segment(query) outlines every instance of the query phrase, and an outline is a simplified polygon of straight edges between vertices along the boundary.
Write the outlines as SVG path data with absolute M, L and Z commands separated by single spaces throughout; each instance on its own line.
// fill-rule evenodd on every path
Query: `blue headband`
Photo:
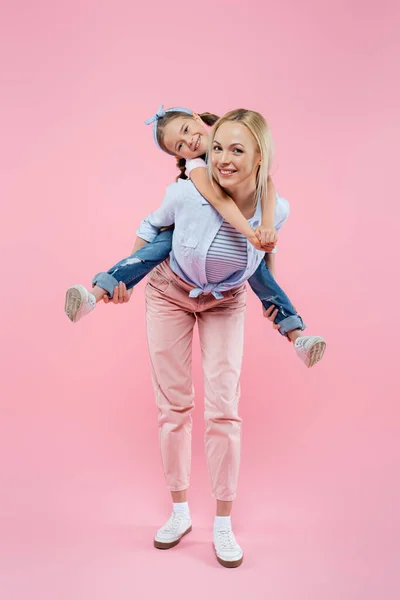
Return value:
M 153 132 L 155 142 L 158 147 L 163 150 L 160 145 L 157 138 L 157 127 L 159 119 L 163 118 L 167 113 L 174 112 L 183 112 L 192 116 L 194 112 L 188 109 L 179 107 L 177 108 L 172 108 L 165 110 L 162 104 L 154 116 L 153 116 L 143 122 L 147 125 L 154 123 Z

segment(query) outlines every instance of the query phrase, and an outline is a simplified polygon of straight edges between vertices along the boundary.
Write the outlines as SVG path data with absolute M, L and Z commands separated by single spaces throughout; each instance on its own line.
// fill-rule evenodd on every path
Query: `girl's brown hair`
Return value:
M 171 152 L 165 147 L 164 140 L 166 126 L 175 119 L 181 117 L 193 119 L 193 116 L 181 111 L 175 111 L 171 112 L 168 112 L 162 117 L 158 119 L 157 126 L 157 140 L 161 149 L 174 157 L 176 154 Z M 218 121 L 219 117 L 209 112 L 199 114 L 199 116 L 206 125 L 213 126 Z M 176 179 L 187 179 L 186 170 L 186 159 L 177 156 L 177 167 L 180 173 Z

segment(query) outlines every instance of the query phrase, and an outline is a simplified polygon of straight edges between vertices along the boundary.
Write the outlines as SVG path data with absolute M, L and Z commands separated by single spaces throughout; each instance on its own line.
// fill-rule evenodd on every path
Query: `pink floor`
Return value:
M 184 594 L 196 599 L 221 597 L 284 600 L 396 600 L 400 591 L 398 571 L 400 560 L 397 472 L 396 458 L 390 459 L 391 441 L 380 442 L 380 452 L 387 451 L 385 470 L 393 472 L 393 480 L 380 472 L 373 460 L 363 461 L 362 436 L 358 436 L 351 448 L 343 435 L 343 454 L 349 453 L 349 462 L 336 466 L 337 453 L 329 450 L 311 425 L 307 429 L 307 440 L 283 427 L 279 434 L 295 439 L 286 448 L 272 437 L 263 458 L 248 439 L 245 446 L 239 495 L 233 519 L 235 532 L 245 551 L 243 567 L 233 571 L 220 567 L 214 557 L 211 541 L 213 507 L 205 465 L 200 449 L 193 460 L 193 479 L 190 499 L 194 531 L 171 551 L 158 551 L 151 546 L 155 530 L 169 514 L 170 506 L 163 485 L 157 450 L 148 446 L 144 460 L 139 427 L 131 422 L 133 442 L 114 438 L 104 424 L 79 433 L 70 412 L 63 425 L 39 451 L 25 438 L 24 456 L 20 455 L 28 468 L 23 479 L 9 469 L 7 487 L 12 491 L 2 497 L 3 514 L 1 536 L 1 597 L 7 600 L 123 600 L 135 597 L 172 599 Z M 201 426 L 195 427 L 195 443 L 201 448 Z M 118 418 L 121 439 L 128 430 Z M 268 458 L 271 445 L 276 450 Z

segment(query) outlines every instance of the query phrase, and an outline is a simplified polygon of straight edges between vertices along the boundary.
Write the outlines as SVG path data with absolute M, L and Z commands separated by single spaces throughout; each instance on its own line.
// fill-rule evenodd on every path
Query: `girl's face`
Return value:
M 208 142 L 208 133 L 205 124 L 201 121 L 200 117 L 196 117 L 188 115 L 188 117 L 178 117 L 169 122 L 165 127 L 163 142 L 165 146 L 170 153 L 183 158 L 188 159 L 199 157 L 206 153 Z
M 256 141 L 254 137 L 247 127 L 240 122 L 223 122 L 216 132 L 212 146 L 211 154 L 212 168 L 214 177 L 221 187 L 228 189 L 244 184 L 256 185 L 256 176 L 261 160 L 261 155 Z

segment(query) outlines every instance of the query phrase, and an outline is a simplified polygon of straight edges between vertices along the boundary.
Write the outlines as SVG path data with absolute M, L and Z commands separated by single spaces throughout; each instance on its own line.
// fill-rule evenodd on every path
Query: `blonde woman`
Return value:
M 199 192 L 191 180 L 180 180 L 168 187 L 162 206 L 144 219 L 139 228 L 135 251 L 156 238 L 161 228 L 175 224 L 170 258 L 151 271 L 146 288 L 147 331 L 154 388 L 159 414 L 159 436 L 164 474 L 173 505 L 171 517 L 155 534 L 154 545 L 162 550 L 172 548 L 193 528 L 186 494 L 189 487 L 191 460 L 191 414 L 194 407 L 194 397 L 191 373 L 193 329 L 197 322 L 198 327 L 204 375 L 205 397 L 205 447 L 213 494 L 216 499 L 216 513 L 213 532 L 213 540 L 217 560 L 225 567 L 238 567 L 243 562 L 243 552 L 234 535 L 230 516 L 237 489 L 241 446 L 241 421 L 238 411 L 246 297 L 245 281 L 253 275 L 264 258 L 264 252 L 257 249 L 232 227 L 228 236 L 224 219 Z M 261 196 L 267 184 L 267 173 L 259 168 L 268 163 L 271 140 L 267 123 L 258 112 L 238 110 L 229 113 L 217 122 L 210 136 L 210 169 L 213 177 L 229 194 L 239 211 L 254 230 L 261 221 Z M 275 230 L 283 224 L 289 212 L 288 202 L 277 196 Z

